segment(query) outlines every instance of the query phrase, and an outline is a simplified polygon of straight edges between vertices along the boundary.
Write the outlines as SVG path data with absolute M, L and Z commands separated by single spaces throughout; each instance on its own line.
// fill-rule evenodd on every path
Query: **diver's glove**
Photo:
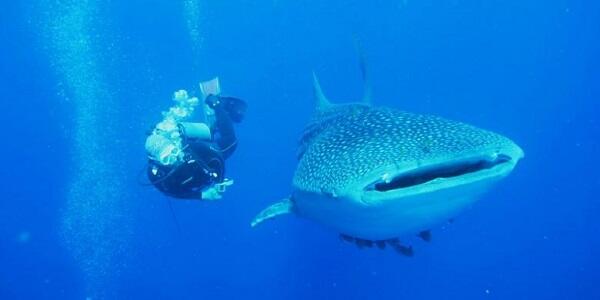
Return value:
M 214 184 L 214 185 L 209 188 L 208 188 L 202 192 L 202 198 L 203 200 L 212 201 L 220 200 L 221 199 L 223 194 L 229 186 L 233 185 L 233 180 L 229 179 L 225 179 L 223 182 Z
M 203 191 L 202 192 L 202 200 L 213 201 L 219 200 L 222 198 L 222 194 L 218 191 L 216 187 L 211 187 Z
M 234 181 L 231 179 L 224 179 L 224 181 L 220 183 L 214 184 L 214 186 L 220 193 L 224 193 L 229 186 L 233 185 Z

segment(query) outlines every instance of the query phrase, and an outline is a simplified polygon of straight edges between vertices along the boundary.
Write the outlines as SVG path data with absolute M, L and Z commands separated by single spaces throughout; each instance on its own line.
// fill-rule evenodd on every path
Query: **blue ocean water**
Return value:
M 0 171 L 0 299 L 558 299 L 599 299 L 600 203 L 598 199 L 600 154 L 600 5 L 587 1 L 552 0 L 548 1 L 340 1 L 200 1 L 66 1 L 40 0 L 4 3 L 0 18 L 0 89 L 4 134 L 0 155 L 4 162 Z M 357 101 L 363 93 L 355 41 L 360 41 L 371 79 L 374 103 L 413 112 L 439 115 L 503 133 L 521 145 L 527 155 L 513 173 L 450 225 L 434 228 L 431 243 L 414 240 L 415 256 L 407 259 L 391 251 L 360 249 L 340 241 L 336 233 L 310 221 L 288 216 L 253 229 L 248 224 L 259 210 L 290 193 L 297 140 L 313 109 L 311 71 L 318 73 L 325 93 L 334 101 Z M 227 172 L 236 182 L 220 202 L 171 201 L 172 211 L 167 198 L 139 181 L 146 159 L 143 146 L 146 134 L 171 104 L 172 93 L 179 88 L 197 92 L 197 82 L 219 75 L 224 93 L 245 99 L 250 104 L 246 118 L 237 130 L 241 145 L 227 164 Z

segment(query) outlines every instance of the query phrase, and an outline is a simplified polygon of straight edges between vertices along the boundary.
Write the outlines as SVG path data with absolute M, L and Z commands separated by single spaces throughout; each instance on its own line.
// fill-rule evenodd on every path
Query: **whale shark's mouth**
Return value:
M 513 160 L 509 155 L 500 154 L 495 156 L 482 158 L 458 160 L 453 162 L 422 167 L 398 174 L 391 178 L 382 178 L 368 185 L 364 191 L 375 191 L 384 192 L 411 187 L 430 182 L 437 179 L 447 179 L 459 177 L 491 169 L 503 164 L 509 163 Z

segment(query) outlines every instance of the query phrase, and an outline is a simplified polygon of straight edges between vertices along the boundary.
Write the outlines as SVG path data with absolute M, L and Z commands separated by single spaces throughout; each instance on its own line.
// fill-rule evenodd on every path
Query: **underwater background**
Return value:
M 4 138 L 0 148 L 0 299 L 551 299 L 600 299 L 600 200 L 600 104 L 600 4 L 590 1 L 483 1 L 465 0 L 283 1 L 196 1 L 81 1 L 34 0 L 3 2 L 0 14 L 0 93 Z M 362 46 L 371 80 L 374 104 L 462 121 L 509 136 L 525 150 L 525 156 L 514 172 L 451 224 L 434 228 L 431 243 L 412 239 L 415 256 L 409 259 L 391 251 L 358 248 L 339 240 L 337 233 L 301 218 L 285 217 L 253 229 L 248 224 L 262 208 L 290 193 L 297 141 L 314 107 L 311 72 L 315 70 L 328 97 L 337 102 L 360 100 L 362 89 L 356 40 Z M 171 201 L 144 183 L 145 152 L 143 145 L 147 133 L 171 104 L 172 92 L 182 88 L 198 95 L 198 82 L 219 76 L 224 93 L 247 100 L 249 108 L 244 122 L 238 127 L 239 147 L 227 164 L 227 175 L 236 181 L 220 202 Z

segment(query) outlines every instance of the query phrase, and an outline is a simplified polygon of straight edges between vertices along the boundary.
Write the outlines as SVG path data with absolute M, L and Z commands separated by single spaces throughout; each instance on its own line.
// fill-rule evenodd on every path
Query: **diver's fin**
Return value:
M 220 95 L 221 91 L 220 86 L 219 79 L 220 78 L 217 77 L 213 78 L 213 79 L 199 83 L 201 94 L 202 92 L 202 102 L 209 95 Z
M 315 72 L 313 72 L 313 83 L 314 95 L 316 103 L 316 110 L 317 112 L 326 110 L 332 106 L 331 102 L 326 98 L 320 86 L 320 84 L 317 76 Z
M 262 211 L 253 219 L 251 223 L 251 227 L 254 227 L 259 224 L 266 220 L 270 219 L 283 214 L 287 214 L 293 212 L 293 202 L 290 198 L 286 198 L 281 201 L 271 205 Z
M 366 57 L 362 45 L 359 40 L 355 37 L 355 47 L 357 52 L 359 56 L 359 65 L 362 79 L 363 83 L 363 94 L 362 103 L 369 105 L 371 104 L 371 86 L 370 81 L 368 75 Z

